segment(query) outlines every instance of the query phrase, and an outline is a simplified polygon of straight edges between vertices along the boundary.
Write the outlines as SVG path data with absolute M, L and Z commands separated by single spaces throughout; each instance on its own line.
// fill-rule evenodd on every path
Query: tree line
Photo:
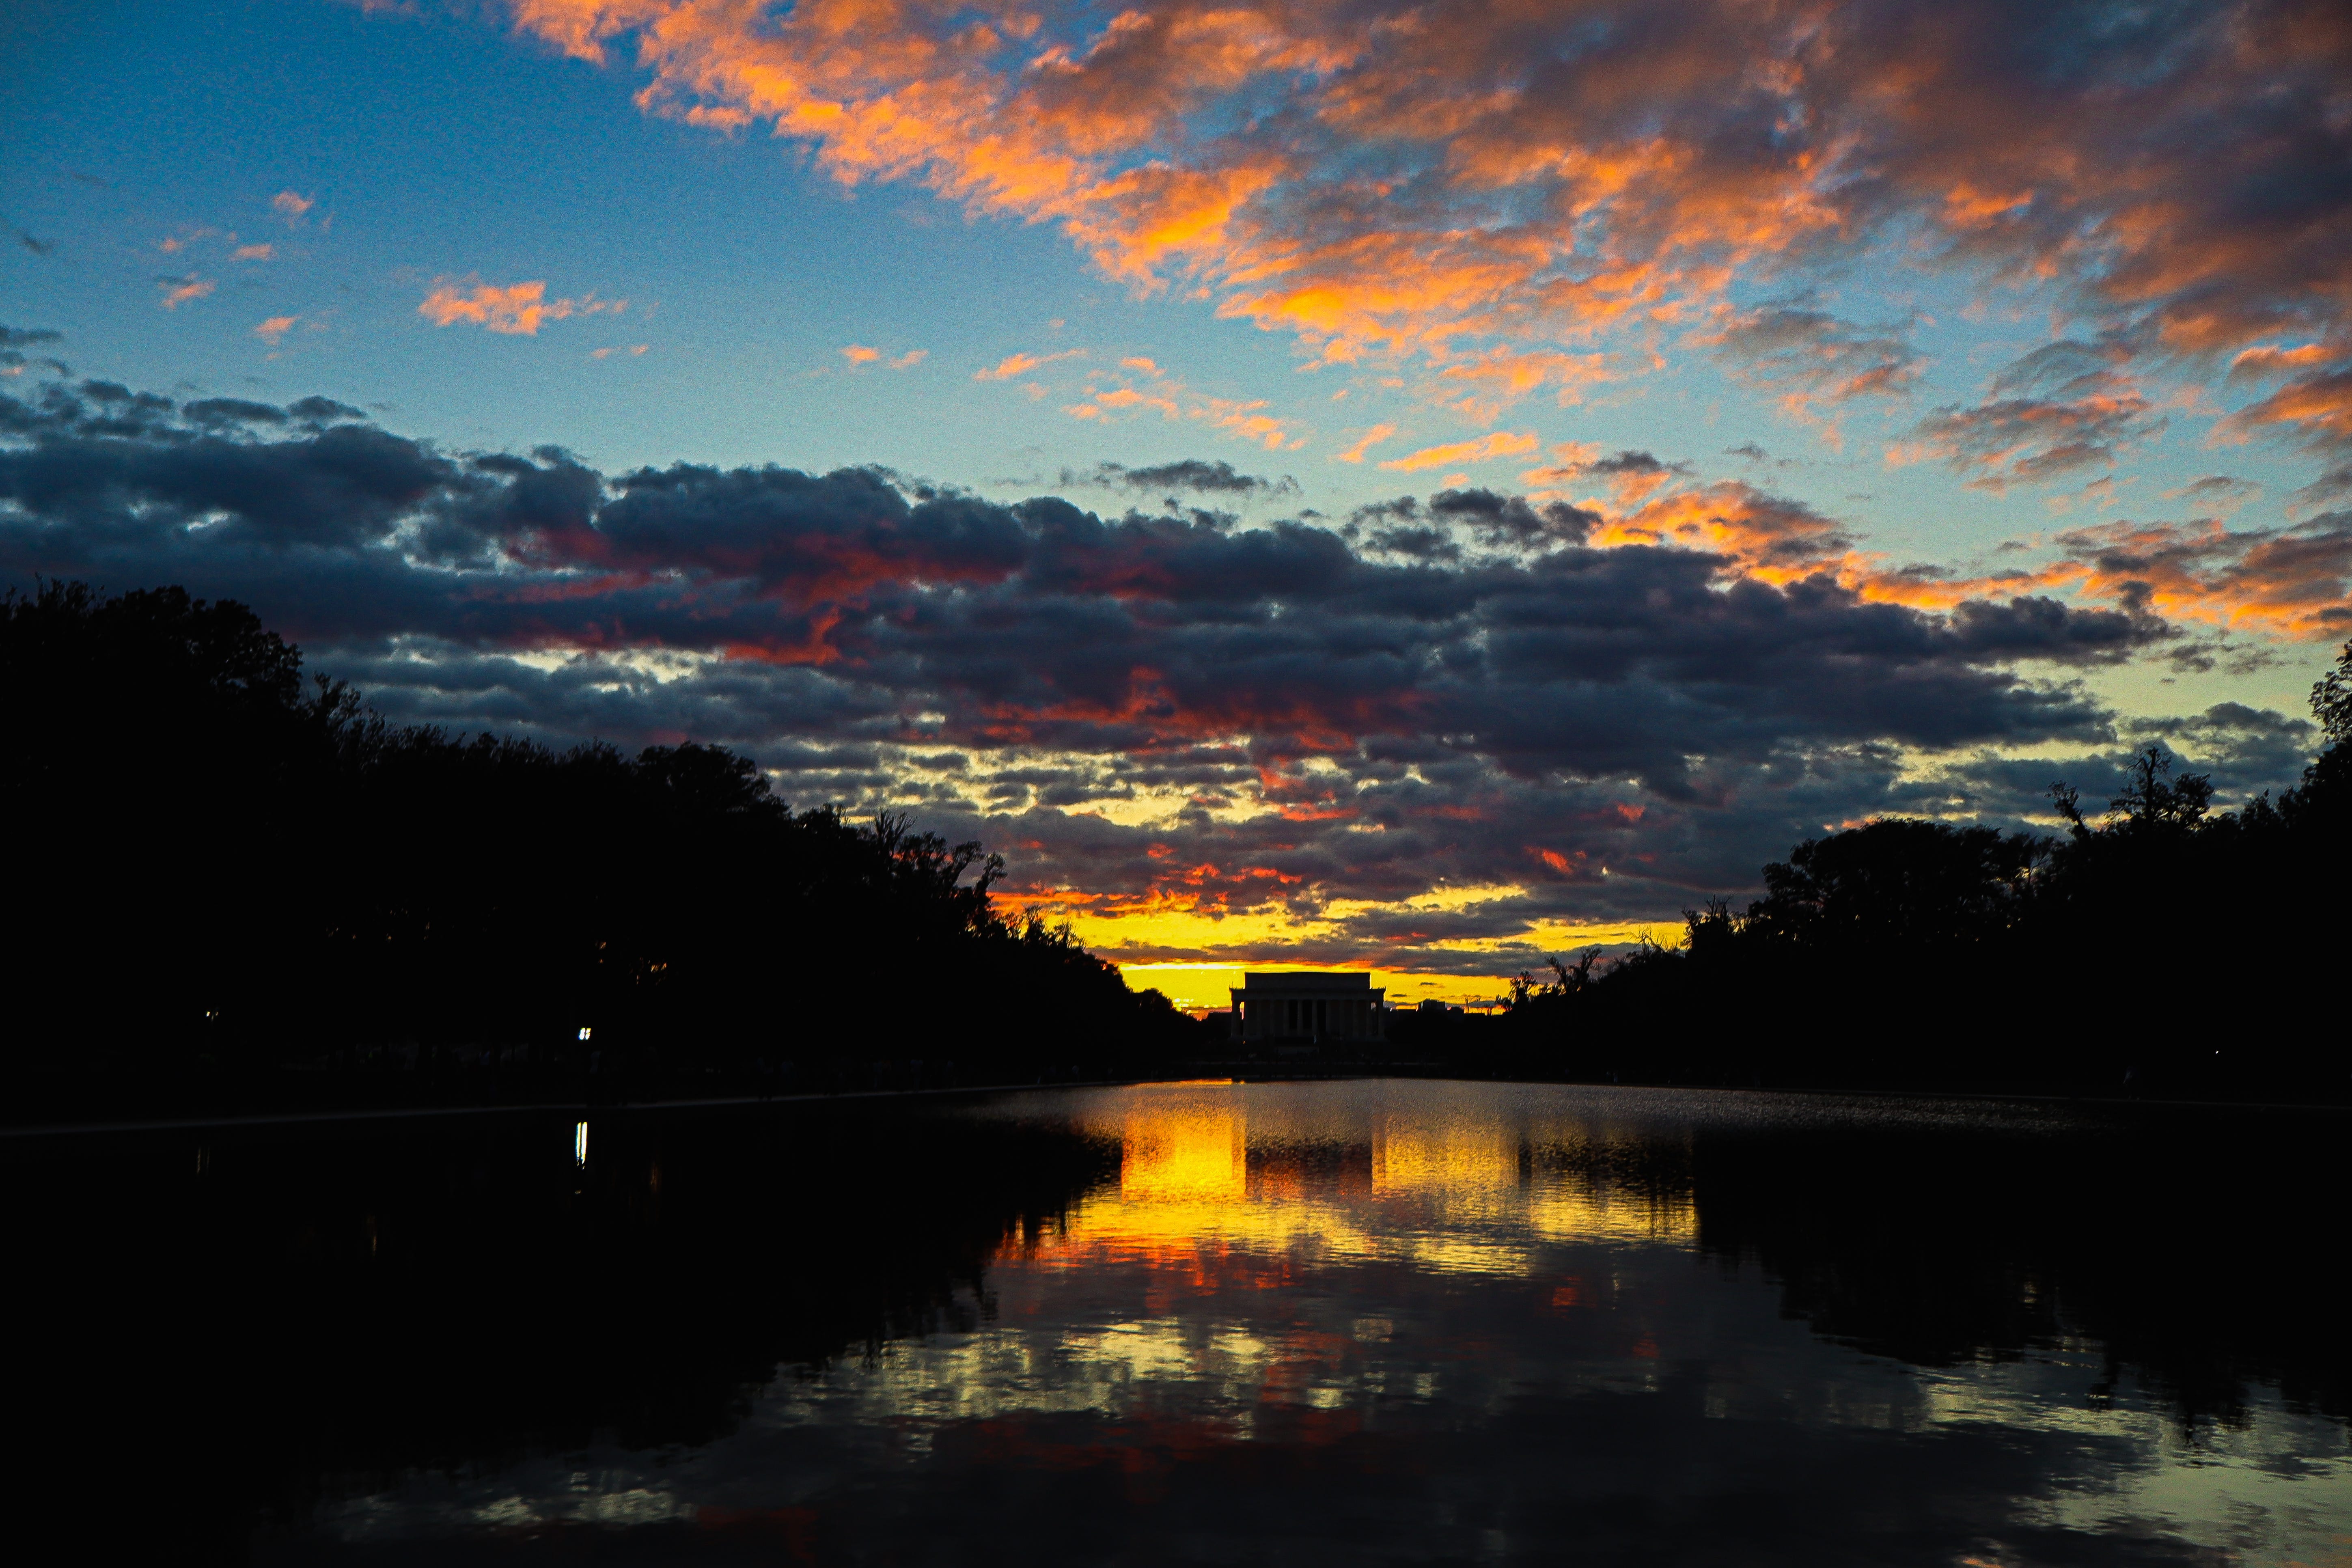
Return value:
M 527 740 L 386 722 L 347 684 L 302 673 L 300 654 L 239 603 L 195 600 L 176 586 L 103 596 L 81 583 L 47 583 L 0 603 L 0 794 L 12 829 L 14 1076 L 154 1094 L 158 1084 L 310 1072 L 310 1086 L 404 1071 L 532 1085 L 591 1077 L 667 1092 L 709 1085 L 840 1089 L 1127 1071 L 1191 1043 L 1201 1026 L 1055 929 L 1006 916 L 991 901 L 1002 858 L 915 828 L 896 814 L 854 823 L 835 805 L 790 810 L 750 758 L 714 745 L 552 748 Z
M 1231 1054 L 1216 1018 L 1201 1026 L 1042 922 L 1007 918 L 991 900 L 1002 859 L 886 814 L 859 824 L 832 806 L 790 810 L 751 759 L 717 746 L 572 747 L 386 722 L 347 684 L 303 674 L 300 654 L 242 605 L 164 588 L 103 596 L 82 583 L 49 583 L 0 601 L 0 794 L 10 826 L 12 1022 L 5 1069 L 20 1093 L 178 1105 L 199 1083 L 315 1102 L 431 1079 L 447 1094 L 666 1091 L 837 1089 L 1136 1074 Z M 1804 842 L 1763 871 L 1763 897 L 1686 910 L 1685 939 L 1602 962 L 1597 951 L 1521 979 L 1497 1018 L 1393 1019 L 1391 1052 L 1454 1070 L 1603 1082 L 2042 1089 L 2073 1092 L 2352 1094 L 2340 1017 L 2352 821 L 2352 643 L 2313 696 L 2327 746 L 2293 790 L 2219 813 L 2210 780 L 2147 750 L 2100 815 L 2069 784 L 2053 787 L 2059 836 L 1893 817 Z
M 1471 1045 L 1474 1053 L 1519 1072 L 1607 1081 L 2028 1088 L 2077 1092 L 2352 1096 L 2352 1052 L 2346 1047 L 2347 899 L 2352 892 L 2352 642 L 2311 695 L 2326 746 L 2292 790 L 2217 813 L 2210 776 L 2185 773 L 2158 746 L 2139 753 L 2103 813 L 2095 816 L 2073 784 L 2051 786 L 2062 835 L 1890 816 L 1803 843 L 1763 870 L 1764 895 L 1738 910 L 1721 899 L 1685 912 L 1685 941 L 1671 946 L 1651 942 L 1607 964 L 1596 951 L 1517 981 L 1506 1012 Z

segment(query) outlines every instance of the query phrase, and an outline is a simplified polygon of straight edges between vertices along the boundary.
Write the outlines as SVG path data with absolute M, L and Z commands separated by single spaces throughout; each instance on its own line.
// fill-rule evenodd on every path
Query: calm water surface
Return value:
M 78 1250 L 126 1226 L 103 1311 L 84 1298 L 61 1332 L 94 1362 L 76 1389 L 105 1412 L 59 1468 L 219 1555 L 270 1562 L 1223 1563 L 2352 1563 L 2352 1485 L 2340 1286 L 2342 1119 L 1409 1081 L 1051 1090 L 961 1105 L 593 1117 L 587 1133 L 545 1122 L 173 1150 L 130 1149 L 45 1163 L 35 1176 L 76 1226 L 27 1243 Z M 125 1308 L 142 1226 L 201 1240 Z M 178 1330 L 156 1324 L 191 1279 L 209 1300 Z

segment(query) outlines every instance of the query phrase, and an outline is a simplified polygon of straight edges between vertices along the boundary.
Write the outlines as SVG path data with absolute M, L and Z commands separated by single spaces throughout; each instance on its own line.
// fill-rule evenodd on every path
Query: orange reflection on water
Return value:
M 1462 1085 L 1447 1085 L 1443 1099 L 1414 1084 L 1284 1085 L 1272 1092 L 1241 1084 L 1166 1084 L 1091 1093 L 1075 1102 L 1081 1127 L 1120 1144 L 1119 1183 L 1089 1197 L 1052 1234 L 1017 1249 L 1029 1265 L 1066 1269 L 1118 1262 L 1146 1265 L 1168 1276 L 1154 1289 L 1186 1294 L 1288 1284 L 1301 1268 L 1351 1261 L 1400 1263 L 1428 1271 L 1528 1278 L 1544 1268 L 1538 1249 L 1560 1243 L 1683 1244 L 1694 1237 L 1694 1213 L 1683 1194 L 1618 1191 L 1590 1174 L 1619 1132 L 1565 1112 L 1534 1113 L 1502 1090 L 1466 1116 Z
M 1203 1203 L 1216 1205 L 1244 1201 L 1247 1192 L 1246 1121 L 1237 1099 L 1224 1091 L 1225 1086 L 1200 1092 L 1190 1086 L 1171 1085 L 1142 1097 L 1119 1123 L 1122 1152 L 1120 1193 L 1123 1204 Z
M 1376 1192 L 1465 1194 L 1520 1186 L 1522 1139 L 1516 1131 L 1497 1124 L 1445 1122 L 1434 1126 L 1382 1121 L 1372 1144 L 1372 1183 Z

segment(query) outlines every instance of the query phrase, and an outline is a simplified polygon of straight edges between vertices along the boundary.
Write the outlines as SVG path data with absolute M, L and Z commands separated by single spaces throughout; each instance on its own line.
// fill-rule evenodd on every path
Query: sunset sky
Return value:
M 1184 1002 L 1218 1004 L 1241 963 L 1369 964 L 1397 1000 L 1492 994 L 1504 976 L 1738 895 L 1798 838 L 1886 812 L 2042 825 L 2054 778 L 2104 802 L 2127 752 L 2155 741 L 2215 777 L 2224 805 L 2292 783 L 2315 743 L 2304 694 L 2352 631 L 2352 18 L 2341 4 L 1769 3 L 1689 0 L 1106 5 L 751 0 L 13 0 L 0 17 L 0 569 L 240 598 L 394 719 L 632 745 L 699 739 L 749 751 L 792 804 L 894 809 L 1007 855 L 1005 891 Z

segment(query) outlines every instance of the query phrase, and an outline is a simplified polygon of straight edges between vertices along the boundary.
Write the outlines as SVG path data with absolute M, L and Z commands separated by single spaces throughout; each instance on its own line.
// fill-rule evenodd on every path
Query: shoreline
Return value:
M 1150 1078 L 830 1091 L 613 1102 L 549 1101 L 513 1105 L 480 1105 L 269 1113 L 257 1115 L 0 1126 L 0 1142 L 21 1142 L 49 1138 L 102 1137 L 509 1115 L 562 1114 L 583 1118 L 640 1111 L 740 1108 L 1064 1089 L 1226 1084 L 1351 1081 L 1384 1078 L 1633 1091 L 1657 1090 L 1770 1096 L 1804 1095 L 1853 1098 L 1975 1100 L 2154 1109 L 2316 1112 L 2352 1112 L 2352 1103 L 2142 1098 L 1992 1089 L 1596 1083 L 1568 1080 L 1468 1078 L 1369 1071 L 1230 1077 L 1224 1079 Z

